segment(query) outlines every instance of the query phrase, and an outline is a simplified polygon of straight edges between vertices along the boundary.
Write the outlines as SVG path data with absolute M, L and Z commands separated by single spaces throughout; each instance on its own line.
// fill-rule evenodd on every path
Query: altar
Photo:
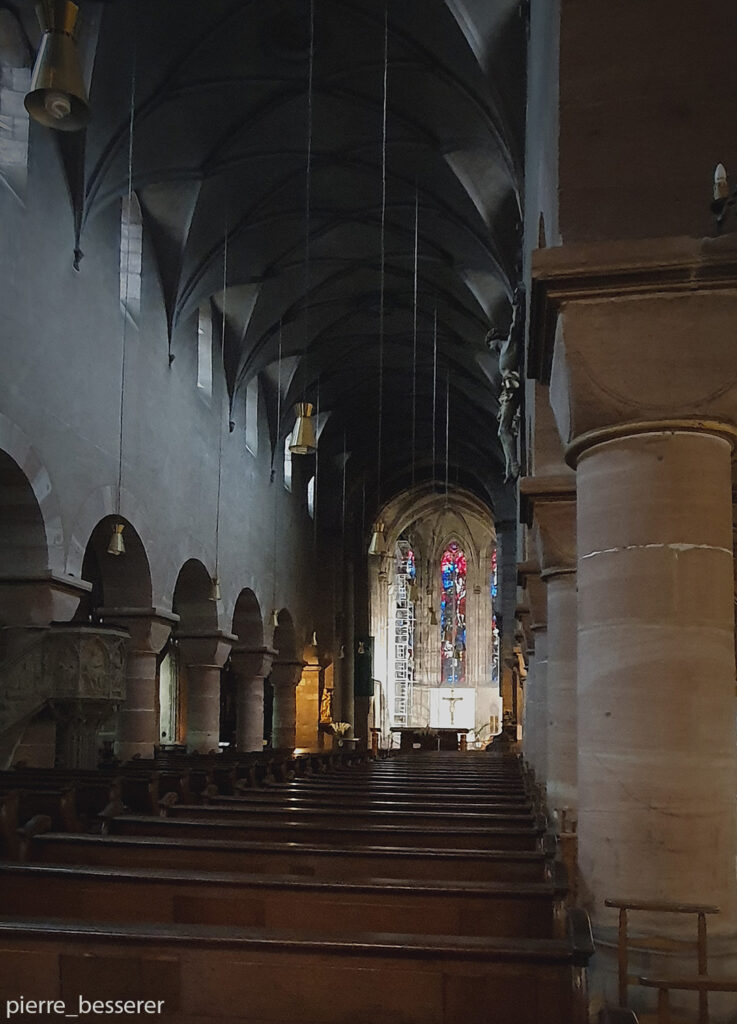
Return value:
M 470 731 L 466 729 L 446 729 L 402 727 L 393 727 L 390 732 L 400 735 L 400 752 L 434 751 L 438 750 L 449 751 L 456 751 L 460 749 L 460 737 Z

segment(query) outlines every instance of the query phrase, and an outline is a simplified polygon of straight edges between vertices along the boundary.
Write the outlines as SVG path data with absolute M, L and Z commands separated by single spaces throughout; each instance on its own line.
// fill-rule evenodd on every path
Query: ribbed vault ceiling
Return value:
M 225 365 L 231 399 L 241 401 L 243 385 L 256 374 L 273 382 L 280 337 L 288 385 L 280 434 L 292 427 L 291 402 L 307 398 L 329 414 L 320 439 L 320 465 L 335 465 L 346 441 L 350 491 L 392 497 L 416 481 L 445 480 L 445 387 L 450 386 L 449 477 L 492 504 L 500 494 L 503 461 L 496 435 L 497 366 L 484 341 L 490 323 L 507 326 L 518 262 L 525 78 L 525 23 L 514 0 L 388 0 L 386 203 L 384 242 L 384 344 L 380 345 L 383 97 L 385 32 L 385 0 L 315 0 L 311 171 L 307 174 L 310 1 L 306 0 L 121 0 L 100 5 L 86 0 L 81 13 L 101 14 L 91 90 L 92 121 L 86 135 L 83 225 L 127 191 L 131 89 L 135 75 L 133 182 L 159 269 L 174 355 L 179 345 L 194 344 L 190 321 L 200 303 L 210 298 L 221 311 L 224 250 L 227 238 Z M 418 214 L 416 399 L 413 403 L 415 210 Z M 433 339 L 437 317 L 437 411 L 433 462 Z M 383 363 L 381 479 L 377 486 L 380 378 Z

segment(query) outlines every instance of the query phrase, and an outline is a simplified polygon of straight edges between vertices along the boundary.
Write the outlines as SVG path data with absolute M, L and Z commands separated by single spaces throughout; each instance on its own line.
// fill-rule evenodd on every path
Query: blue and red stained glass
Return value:
M 441 602 L 440 606 L 441 650 L 441 685 L 464 685 L 466 681 L 466 590 L 467 562 L 465 554 L 457 542 L 450 542 L 441 559 Z

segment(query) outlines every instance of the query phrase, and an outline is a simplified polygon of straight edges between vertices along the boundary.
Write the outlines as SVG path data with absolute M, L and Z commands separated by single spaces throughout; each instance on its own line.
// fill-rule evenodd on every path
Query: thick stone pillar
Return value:
M 737 914 L 735 786 L 737 755 L 735 740 L 731 469 L 731 443 L 716 430 L 700 432 L 696 422 L 693 429 L 645 429 L 642 425 L 598 432 L 577 442 L 578 460 L 579 705 L 579 860 L 582 888 L 595 924 L 614 924 L 614 913 L 603 908 L 605 896 L 717 904 L 723 913 L 710 922 L 710 932 L 733 931 Z
M 575 819 L 577 804 L 577 601 L 576 572 L 576 501 L 551 500 L 538 502 L 535 507 L 539 559 L 541 567 L 541 577 L 547 589 L 547 711 L 545 727 L 547 739 L 547 794 L 550 811 L 558 812 L 559 821 Z
M 272 727 L 272 748 L 277 749 L 293 749 L 296 744 L 296 689 L 301 677 L 304 664 L 301 660 L 285 661 L 278 660 L 273 663 L 271 674 L 271 682 L 274 693 Z
M 271 671 L 273 659 L 277 652 L 269 647 L 250 648 L 239 646 L 233 648 L 231 655 L 231 666 L 236 677 L 237 693 L 236 745 L 239 752 L 263 751 L 264 714 L 264 681 Z
M 227 659 L 232 645 L 238 639 L 232 634 L 217 631 L 212 633 L 194 633 L 178 637 L 180 650 L 187 672 L 187 745 L 189 750 L 204 753 L 219 750 L 220 722 L 220 696 L 221 670 Z
M 534 770 L 537 783 L 545 790 L 547 779 L 547 669 L 548 665 L 547 634 L 547 624 L 535 622 L 532 626 L 534 641 L 534 670 L 531 681 L 528 673 L 528 688 L 526 696 L 528 705 L 528 717 L 531 711 L 533 729 L 533 743 L 528 760 Z M 523 752 L 525 748 L 523 736 Z M 530 702 L 533 708 L 529 708 Z
M 178 616 L 151 609 L 116 608 L 101 608 L 98 613 L 105 623 L 118 625 L 126 629 L 131 637 L 126 668 L 126 700 L 118 711 L 116 737 L 116 755 L 124 762 L 137 755 L 148 758 L 153 756 L 154 746 L 159 743 L 159 706 L 157 658 L 169 638 L 172 627 L 178 620 Z
M 513 654 L 515 622 L 515 611 L 517 603 L 517 579 L 518 545 L 516 524 L 504 522 L 497 525 L 497 536 L 498 596 L 497 607 L 501 610 L 500 693 L 502 700 L 503 712 L 512 712 L 514 703 L 512 690 L 513 678 L 510 663 Z

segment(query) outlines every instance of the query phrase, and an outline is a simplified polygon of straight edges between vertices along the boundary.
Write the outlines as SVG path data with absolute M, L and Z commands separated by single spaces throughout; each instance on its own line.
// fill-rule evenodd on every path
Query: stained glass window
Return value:
M 466 681 L 466 592 L 467 560 L 465 554 L 456 541 L 449 543 L 441 559 L 441 614 L 440 618 L 441 640 L 441 685 L 464 685 Z

